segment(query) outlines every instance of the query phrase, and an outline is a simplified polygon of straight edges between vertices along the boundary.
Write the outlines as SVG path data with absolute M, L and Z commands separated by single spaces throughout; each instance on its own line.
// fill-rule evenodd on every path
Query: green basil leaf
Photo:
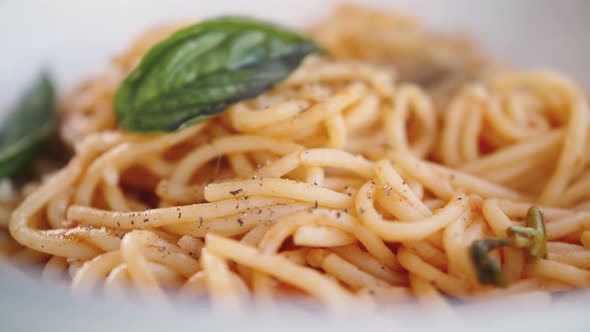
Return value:
M 148 51 L 136 69 L 121 83 L 116 94 L 114 107 L 119 127 L 126 131 L 147 133 L 170 132 L 200 122 L 224 111 L 230 104 L 257 96 L 283 80 L 293 71 L 308 54 L 320 51 L 317 45 L 308 37 L 279 26 L 243 17 L 222 17 L 205 21 L 180 30 Z
M 43 72 L 39 77 L 25 92 L 16 106 L 2 122 L 0 129 L 0 176 L 10 176 L 25 168 L 37 155 L 42 145 L 55 129 L 55 114 L 56 106 L 54 89 L 48 74 Z
M 529 208 L 527 215 L 527 227 L 515 226 L 511 226 L 507 231 L 508 236 L 511 238 L 514 246 L 520 248 L 526 249 L 527 257 L 530 260 L 534 260 L 542 258 L 546 259 L 548 255 L 547 250 L 547 237 L 543 213 L 536 207 L 533 206 Z
M 476 271 L 479 282 L 483 285 L 493 285 L 502 287 L 506 286 L 506 281 L 502 271 L 502 265 L 490 255 L 491 250 L 510 245 L 510 240 L 506 238 L 487 238 L 485 239 L 477 240 L 472 243 L 470 247 L 470 255 Z

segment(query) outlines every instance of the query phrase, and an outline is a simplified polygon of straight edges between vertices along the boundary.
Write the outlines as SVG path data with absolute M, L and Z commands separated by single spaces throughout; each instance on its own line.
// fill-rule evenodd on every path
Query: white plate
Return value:
M 213 313 L 202 305 L 168 307 L 151 307 L 134 303 L 75 296 L 67 292 L 64 286 L 44 285 L 25 279 L 16 277 L 0 267 L 0 330 L 4 331 L 121 332 L 148 332 L 159 331 L 180 332 L 184 331 L 283 332 L 352 332 L 365 331 L 464 332 L 546 332 L 585 332 L 589 330 L 590 320 L 588 313 L 589 293 L 580 291 L 560 300 L 549 309 L 537 309 L 534 302 L 514 303 L 494 303 L 464 308 L 454 317 L 433 315 L 416 306 L 402 307 L 390 317 L 373 317 L 349 315 L 345 317 L 335 318 L 319 314 L 303 314 L 299 312 L 287 311 L 242 315 Z
M 212 315 L 202 307 L 178 308 L 171 310 L 140 307 L 126 303 L 75 297 L 56 285 L 40 285 L 0 270 L 0 331 L 154 331 L 164 329 L 171 331 L 223 329 L 237 331 L 357 331 L 361 330 L 466 331 L 543 331 L 590 331 L 589 295 L 578 292 L 579 296 L 564 299 L 550 310 L 533 310 L 525 305 L 521 308 L 495 306 L 470 310 L 460 319 L 445 317 L 436 318 L 416 308 L 399 309 L 395 323 L 382 319 L 354 318 L 332 320 L 317 316 L 311 317 L 290 313 L 248 316 Z M 158 1 L 135 0 L 67 1 L 34 1 L 2 0 L 0 4 L 0 38 L 2 49 L 0 64 L 0 112 L 13 99 L 24 83 L 31 79 L 39 68 L 48 65 L 58 79 L 62 91 L 72 87 L 83 78 L 102 69 L 111 56 L 124 49 L 130 40 L 146 27 L 177 19 L 205 17 L 220 14 L 235 13 L 253 15 L 296 26 L 311 23 L 320 19 L 336 1 L 293 0 L 281 1 L 176 0 Z M 590 86 L 590 48 L 587 35 L 590 30 L 590 1 L 580 0 L 561 1 L 543 0 L 447 1 L 374 0 L 356 1 L 392 10 L 398 9 L 421 16 L 429 25 L 438 29 L 468 32 L 477 38 L 495 56 L 524 68 L 539 67 L 552 67 L 571 75 L 581 82 L 586 89 Z

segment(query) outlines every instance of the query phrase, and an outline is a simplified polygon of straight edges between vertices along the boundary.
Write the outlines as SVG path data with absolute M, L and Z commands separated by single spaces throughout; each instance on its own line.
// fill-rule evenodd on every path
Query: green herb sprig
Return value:
M 526 220 L 526 227 L 512 226 L 507 230 L 508 238 L 489 238 L 474 241 L 470 247 L 471 260 L 475 267 L 479 282 L 482 284 L 505 287 L 507 283 L 502 271 L 501 264 L 489 254 L 490 252 L 498 248 L 509 246 L 519 248 L 526 250 L 528 260 L 532 261 L 543 258 L 547 258 L 547 249 L 546 244 L 547 238 L 543 215 L 538 208 L 533 206 L 528 209 Z
M 502 268 L 500 263 L 490 255 L 491 250 L 510 245 L 511 241 L 506 238 L 486 238 L 488 239 L 477 240 L 471 245 L 470 250 L 472 260 L 476 268 L 478 279 L 481 284 L 496 285 L 502 287 L 506 285 L 506 281 L 502 272 Z
M 244 17 L 221 17 L 204 21 L 180 30 L 150 49 L 142 59 L 139 65 L 119 86 L 116 94 L 114 106 L 119 128 L 126 131 L 141 133 L 171 132 L 205 120 L 224 111 L 230 104 L 259 95 L 283 80 L 293 71 L 308 54 L 321 51 L 309 37 L 279 26 Z
M 43 72 L 26 90 L 15 107 L 11 111 L 0 127 L 0 177 L 10 176 L 26 168 L 37 156 L 46 140 L 50 137 L 55 128 L 55 115 L 56 105 L 54 88 L 48 73 Z
M 547 258 L 547 245 L 546 247 L 547 237 L 543 214 L 537 207 L 532 207 L 528 210 L 527 217 L 527 227 L 513 226 L 507 230 L 508 236 L 511 238 L 513 246 L 526 249 L 528 260 L 534 260 L 540 258 Z

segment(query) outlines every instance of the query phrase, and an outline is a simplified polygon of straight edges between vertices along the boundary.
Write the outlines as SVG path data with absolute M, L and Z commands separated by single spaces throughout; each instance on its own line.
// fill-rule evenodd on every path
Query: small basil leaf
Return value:
M 114 105 L 119 127 L 125 131 L 149 133 L 173 131 L 205 120 L 224 111 L 230 104 L 257 96 L 283 80 L 293 71 L 308 54 L 320 51 L 317 45 L 308 37 L 275 25 L 243 17 L 223 17 L 205 21 L 182 29 L 149 50 L 138 66 L 119 86 Z
M 537 231 L 534 243 L 530 251 L 531 256 L 534 258 L 541 258 L 545 259 L 548 257 L 547 242 L 547 236 L 546 229 L 544 221 L 544 216 L 540 209 L 534 206 L 528 209 L 527 218 L 527 226 Z
M 470 247 L 470 254 L 472 262 L 474 265 L 480 284 L 493 285 L 502 287 L 506 286 L 506 281 L 502 272 L 502 268 L 500 263 L 489 254 L 494 249 L 510 245 L 510 240 L 505 238 L 488 238 L 474 241 Z
M 37 155 L 42 145 L 55 129 L 55 114 L 56 106 L 54 88 L 47 73 L 42 73 L 38 79 L 29 87 L 21 97 L 17 105 L 3 121 L 0 130 L 0 176 L 10 176 L 25 168 Z
M 529 208 L 527 215 L 527 227 L 511 226 L 507 231 L 508 235 L 512 240 L 514 246 L 520 248 L 526 249 L 528 260 L 535 260 L 541 258 L 547 258 L 547 238 L 543 214 L 537 207 L 533 206 Z

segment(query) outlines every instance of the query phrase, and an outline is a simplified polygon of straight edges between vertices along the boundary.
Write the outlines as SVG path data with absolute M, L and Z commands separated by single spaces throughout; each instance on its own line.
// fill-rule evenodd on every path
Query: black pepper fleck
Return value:
M 239 189 L 232 191 L 228 192 L 233 196 L 236 196 L 237 195 L 243 191 L 243 189 L 239 188 L 241 189 Z
M 384 185 L 383 188 L 387 195 L 387 196 L 391 196 L 392 190 L 392 188 L 390 186 Z

